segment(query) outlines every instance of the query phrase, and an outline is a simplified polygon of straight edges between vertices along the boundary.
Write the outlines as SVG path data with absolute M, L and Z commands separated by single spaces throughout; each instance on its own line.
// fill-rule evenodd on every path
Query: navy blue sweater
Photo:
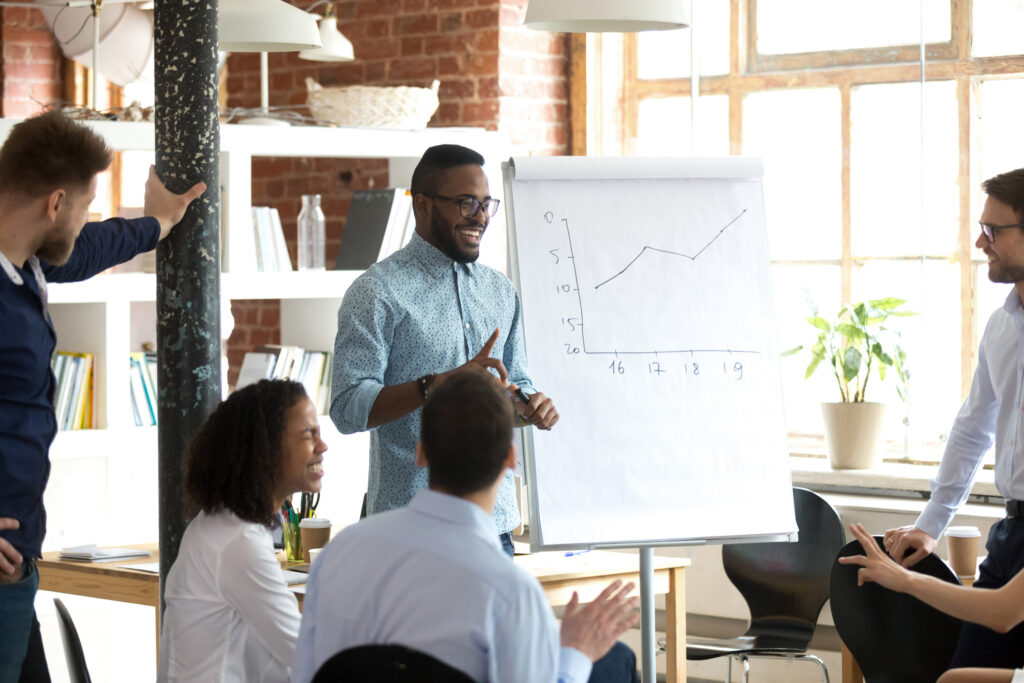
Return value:
M 5 530 L 0 532 L 24 557 L 39 557 L 45 532 L 45 512 L 43 508 L 43 494 L 50 471 L 48 450 L 57 430 L 54 405 L 55 379 L 49 365 L 56 346 L 56 335 L 49 316 L 45 315 L 36 278 L 26 264 L 13 264 L 24 282 L 18 285 L 0 268 L 0 517 L 16 518 L 21 524 L 19 530 Z M 159 238 L 159 223 L 151 217 L 131 220 L 117 219 L 87 224 L 79 235 L 69 262 L 59 268 L 41 262 L 47 282 L 67 282 L 84 280 L 108 268 L 154 248 Z

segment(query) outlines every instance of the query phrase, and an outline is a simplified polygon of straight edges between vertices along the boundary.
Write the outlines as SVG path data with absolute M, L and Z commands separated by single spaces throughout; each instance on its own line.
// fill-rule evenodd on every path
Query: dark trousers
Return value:
M 631 648 L 620 642 L 616 642 L 606 655 L 594 663 L 588 683 L 640 683 L 640 678 L 636 666 L 636 658 Z M 511 557 L 515 554 L 511 533 L 501 533 L 499 538 L 503 551 Z
M 951 668 L 976 667 L 988 667 L 1014 669 L 1024 667 L 1024 624 L 1020 624 L 1004 635 L 977 624 L 964 622 Z M 1004 585 L 1024 567 L 1024 518 L 1014 518 L 1002 519 L 992 526 L 986 546 L 988 555 L 979 568 L 979 577 L 973 585 L 978 588 L 997 588 Z
M 39 626 L 34 609 L 34 601 L 38 585 L 38 578 L 33 561 L 26 559 L 23 564 L 23 572 L 20 580 L 0 583 L 0 683 L 49 683 L 50 679 L 47 667 Z

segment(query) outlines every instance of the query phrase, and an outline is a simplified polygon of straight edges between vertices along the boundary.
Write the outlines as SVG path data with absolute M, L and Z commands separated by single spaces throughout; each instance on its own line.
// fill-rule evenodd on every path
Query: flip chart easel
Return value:
M 524 456 L 530 508 L 531 544 L 534 549 L 639 548 L 644 681 L 654 680 L 653 547 L 792 539 L 796 537 L 781 390 L 759 159 L 744 158 L 625 158 L 541 157 L 513 159 L 503 165 L 511 276 L 520 292 L 529 369 L 535 384 L 555 401 L 562 418 L 553 430 L 524 433 Z

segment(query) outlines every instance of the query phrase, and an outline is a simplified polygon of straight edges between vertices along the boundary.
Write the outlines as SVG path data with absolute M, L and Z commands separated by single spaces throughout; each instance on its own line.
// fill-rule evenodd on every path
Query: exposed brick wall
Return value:
M 500 33 L 498 73 L 498 87 L 501 102 L 499 128 L 508 138 L 515 153 L 545 156 L 568 154 L 569 128 L 568 89 L 568 43 L 565 35 L 522 28 L 527 3 L 523 0 L 504 0 L 500 5 Z
M 27 117 L 39 112 L 43 106 L 62 99 L 61 53 L 45 20 L 37 9 L 16 7 L 0 9 L 3 21 L 0 37 L 2 44 L 2 116 L 7 117 Z
M 227 354 L 229 363 L 228 382 L 232 387 L 236 383 L 242 361 L 246 352 L 257 346 L 280 343 L 280 306 L 278 300 L 248 300 L 232 302 L 232 315 L 234 319 L 234 327 L 228 345 Z

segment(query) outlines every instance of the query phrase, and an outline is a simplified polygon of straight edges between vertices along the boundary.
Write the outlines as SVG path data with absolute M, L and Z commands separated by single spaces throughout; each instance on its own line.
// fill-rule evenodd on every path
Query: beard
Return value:
M 73 251 L 75 242 L 77 238 L 77 234 L 69 231 L 67 221 L 55 226 L 36 252 L 37 257 L 53 266 L 60 266 L 67 263 Z
M 1005 265 L 998 263 L 993 265 L 989 264 L 988 277 L 992 283 L 1008 283 L 1012 284 L 1024 281 L 1024 266 L 1014 265 Z
M 479 258 L 479 248 L 469 251 L 461 249 L 458 244 L 455 234 L 456 226 L 446 222 L 439 212 L 434 211 L 431 216 L 431 233 L 441 251 L 450 258 L 459 263 L 473 263 Z M 483 228 L 479 223 L 474 222 L 466 224 Z

